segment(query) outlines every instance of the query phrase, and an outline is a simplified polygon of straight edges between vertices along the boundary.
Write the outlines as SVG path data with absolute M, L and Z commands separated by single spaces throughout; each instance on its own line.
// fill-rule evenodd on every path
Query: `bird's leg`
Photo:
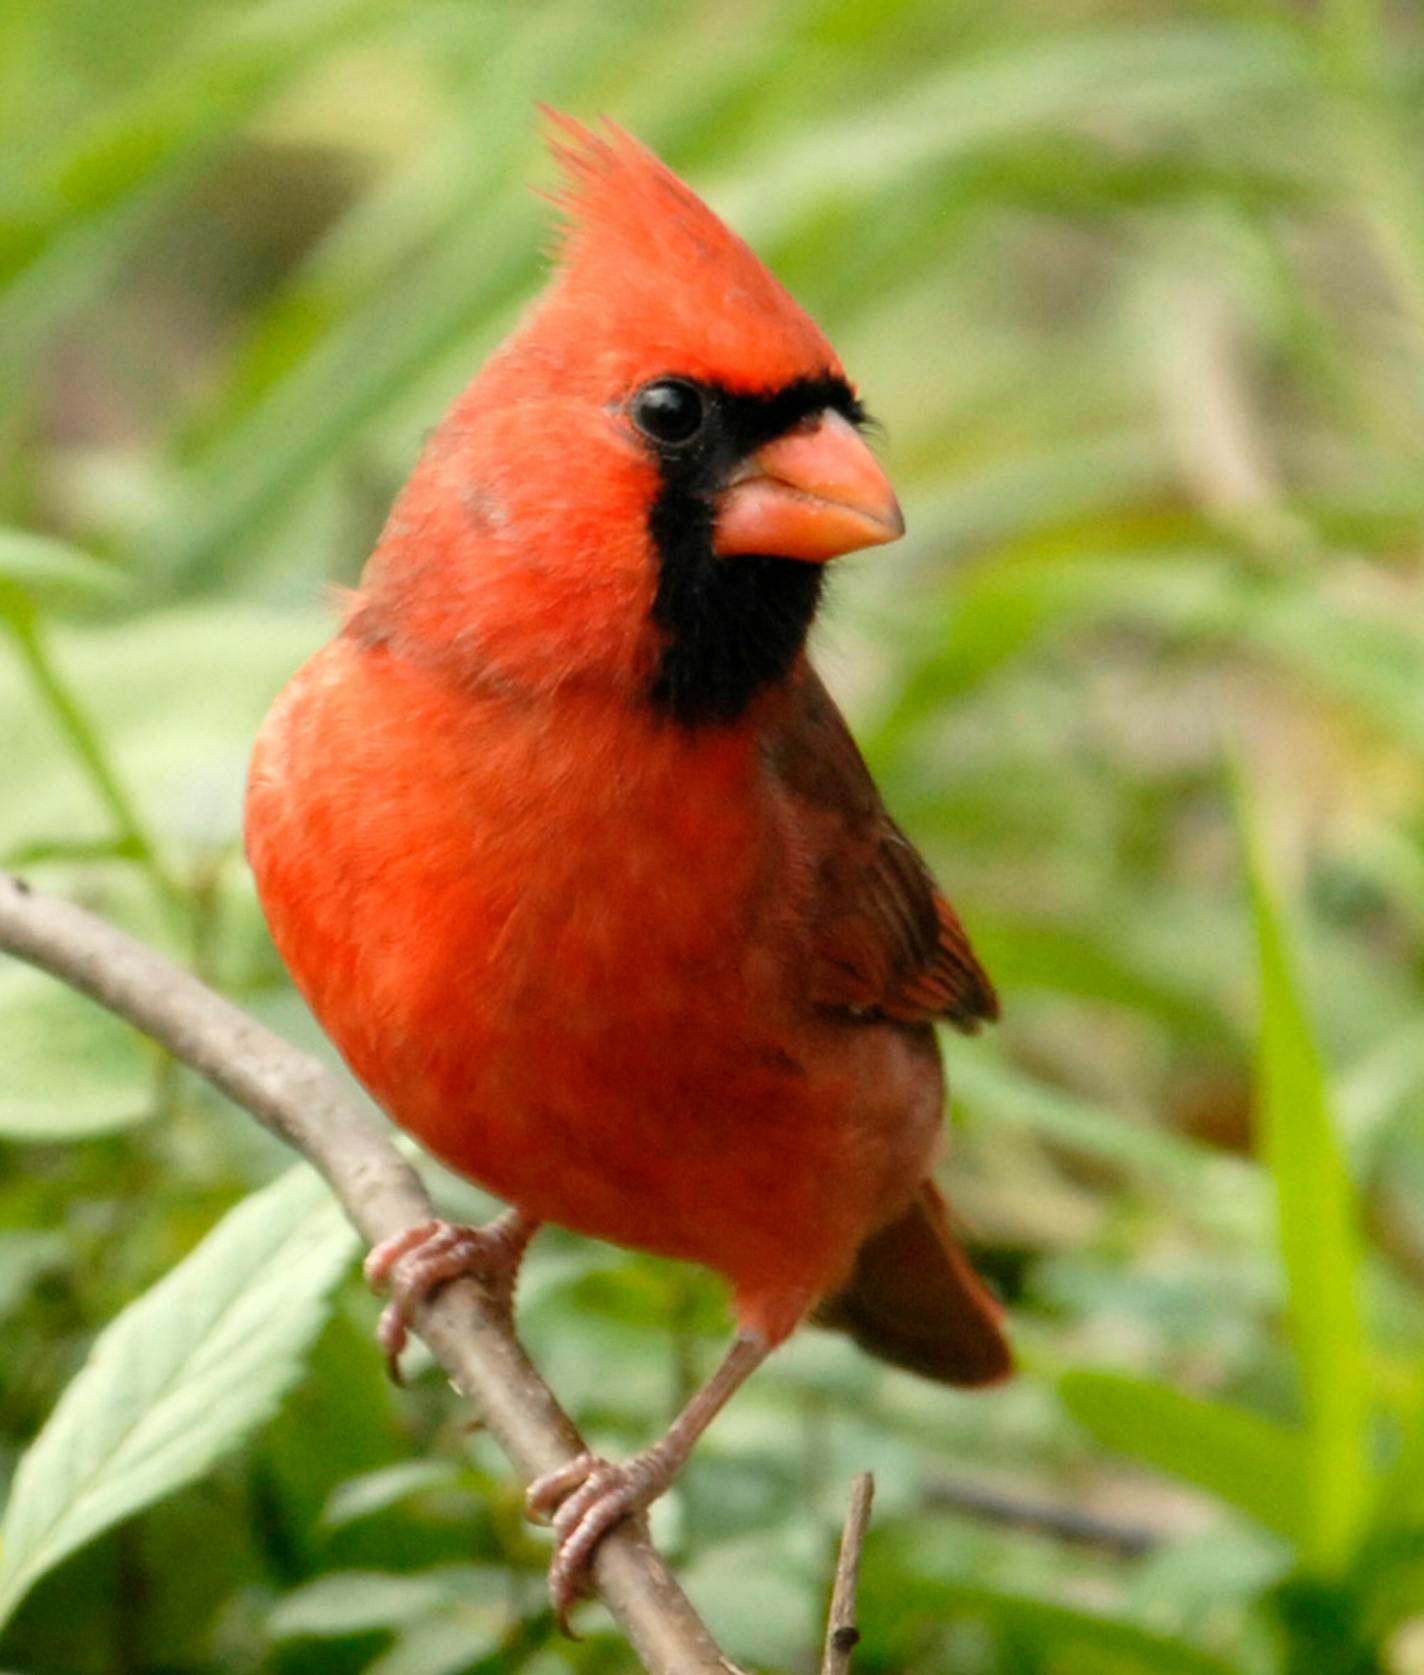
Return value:
M 469 1276 L 479 1281 L 500 1306 L 511 1308 L 517 1275 L 525 1249 L 540 1224 L 512 1207 L 482 1228 L 434 1220 L 417 1224 L 375 1246 L 364 1261 L 365 1278 L 374 1291 L 390 1290 L 391 1300 L 381 1315 L 376 1335 L 393 1381 L 401 1382 L 399 1359 L 417 1309 L 440 1287 L 456 1277 Z
M 759 1333 L 740 1332 L 714 1374 L 689 1402 L 660 1440 L 624 1463 L 611 1463 L 588 1451 L 537 1479 L 526 1492 L 526 1511 L 532 1519 L 550 1518 L 557 1540 L 549 1574 L 550 1595 L 561 1628 L 568 1634 L 568 1612 L 586 1588 L 591 1559 L 604 1534 L 623 1517 L 644 1510 L 671 1485 L 700 1436 L 743 1382 L 767 1356 L 770 1346 Z

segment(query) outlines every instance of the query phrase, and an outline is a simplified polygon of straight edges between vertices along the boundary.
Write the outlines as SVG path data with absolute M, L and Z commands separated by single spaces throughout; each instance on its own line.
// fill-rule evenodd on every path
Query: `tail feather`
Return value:
M 945 1201 L 933 1181 L 926 1180 L 900 1217 L 871 1236 L 862 1247 L 847 1285 L 819 1304 L 812 1317 L 817 1323 L 847 1332 L 859 1346 L 887 1362 L 936 1381 L 960 1385 L 983 1385 L 1001 1380 L 1012 1371 L 1012 1355 L 1000 1326 L 1000 1308 L 974 1271 L 950 1228 Z

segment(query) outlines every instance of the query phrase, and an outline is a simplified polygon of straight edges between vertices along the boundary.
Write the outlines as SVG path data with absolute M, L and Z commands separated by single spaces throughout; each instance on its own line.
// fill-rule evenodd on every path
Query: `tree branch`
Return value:
M 302 1154 L 323 1175 L 361 1236 L 372 1245 L 436 1214 L 423 1184 L 376 1123 L 354 1105 L 330 1072 L 153 950 L 72 904 L 34 892 L 21 881 L 0 872 L 0 948 L 50 973 L 149 1035 Z M 525 1482 L 571 1459 L 584 1447 L 573 1425 L 523 1351 L 505 1317 L 472 1280 L 458 1280 L 443 1288 L 418 1314 L 417 1330 Z M 609 1534 L 595 1555 L 594 1578 L 599 1593 L 650 1675 L 737 1675 L 640 1528 L 624 1524 Z

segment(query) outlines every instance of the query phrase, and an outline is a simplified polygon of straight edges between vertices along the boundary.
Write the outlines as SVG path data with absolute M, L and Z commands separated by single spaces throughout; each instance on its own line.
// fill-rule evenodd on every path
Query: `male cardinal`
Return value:
M 687 186 L 625 132 L 554 118 L 566 224 L 553 283 L 451 408 L 399 497 L 337 636 L 298 673 L 275 703 L 258 740 L 247 801 L 247 848 L 276 946 L 318 1018 L 374 1098 L 441 1160 L 513 1206 L 487 1229 L 423 1225 L 374 1251 L 367 1272 L 395 1295 L 381 1332 L 392 1357 L 423 1298 L 457 1272 L 474 1272 L 508 1296 L 523 1247 L 540 1221 L 708 1266 L 731 1282 L 739 1330 L 725 1362 L 658 1443 L 621 1466 L 588 1454 L 531 1486 L 530 1512 L 552 1514 L 557 1539 L 550 1586 L 563 1619 L 605 1530 L 665 1490 L 702 1431 L 754 1367 L 808 1315 L 846 1330 L 871 1353 L 933 1379 L 970 1386 L 1000 1379 L 1011 1366 L 995 1307 L 955 1242 L 931 1176 L 944 1093 L 933 1020 L 971 1030 L 997 1013 L 994 991 L 923 862 L 887 814 L 844 720 L 804 654 L 828 559 L 902 534 L 900 507 L 864 440 L 862 405 L 819 328 Z

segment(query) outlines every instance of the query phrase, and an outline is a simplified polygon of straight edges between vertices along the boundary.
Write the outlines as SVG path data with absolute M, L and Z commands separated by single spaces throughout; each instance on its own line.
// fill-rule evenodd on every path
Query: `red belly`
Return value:
M 651 726 L 631 750 L 626 730 L 644 722 L 594 705 L 560 736 L 507 714 L 482 736 L 481 706 L 413 668 L 338 641 L 307 666 L 274 711 L 257 749 L 249 805 L 249 852 L 276 943 L 303 994 L 355 1072 L 394 1119 L 452 1167 L 536 1216 L 622 1244 L 706 1263 L 733 1281 L 743 1321 L 779 1337 L 844 1273 L 863 1235 L 906 1200 L 926 1170 L 939 1128 L 939 1082 L 928 1032 L 823 1019 L 798 1000 L 812 859 L 801 851 L 752 748 L 716 739 L 693 760 L 686 736 Z

